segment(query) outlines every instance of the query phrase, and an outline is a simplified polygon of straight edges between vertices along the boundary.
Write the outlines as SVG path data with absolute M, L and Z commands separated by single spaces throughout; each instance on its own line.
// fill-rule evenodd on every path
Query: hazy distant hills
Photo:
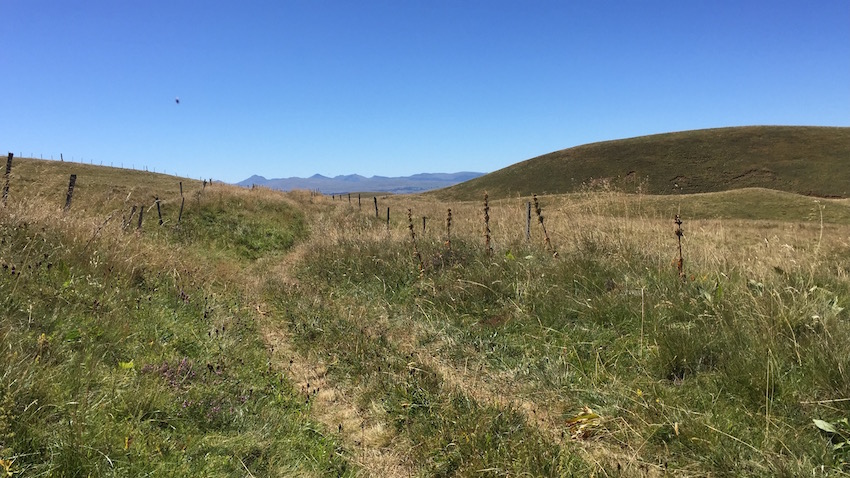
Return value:
M 379 176 L 365 177 L 357 174 L 328 177 L 317 174 L 307 178 L 292 177 L 288 178 L 267 179 L 262 176 L 255 175 L 236 184 L 248 187 L 253 185 L 266 187 L 279 190 L 288 191 L 297 189 L 318 191 L 325 194 L 341 194 L 353 192 L 381 192 L 398 194 L 422 192 L 447 187 L 482 176 L 484 173 L 472 172 L 460 172 L 456 173 L 425 173 L 402 177 L 387 177 Z
M 722 191 L 756 187 L 821 197 L 850 197 L 850 127 L 768 126 L 746 126 L 677 132 L 588 144 L 558 151 L 524 161 L 475 179 L 432 193 L 439 197 L 458 199 L 480 199 L 486 190 L 491 198 L 566 193 L 587 189 L 612 188 L 629 192 L 639 191 L 649 194 L 685 194 Z

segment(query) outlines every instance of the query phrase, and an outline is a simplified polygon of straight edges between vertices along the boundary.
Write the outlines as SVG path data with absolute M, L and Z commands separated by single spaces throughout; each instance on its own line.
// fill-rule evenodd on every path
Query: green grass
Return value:
M 845 476 L 850 472 L 850 376 L 850 284 L 845 201 L 813 198 L 760 189 L 677 196 L 634 195 L 606 190 L 540 198 L 558 258 L 544 248 L 538 225 L 524 241 L 524 200 L 506 199 L 490 202 L 494 254 L 485 252 L 480 203 L 439 203 L 428 197 L 394 197 L 384 200 L 395 212 L 411 209 L 434 220 L 416 239 L 426 272 L 421 276 L 403 213 L 395 214 L 389 226 L 371 211 L 317 197 L 187 183 L 186 207 L 179 227 L 174 177 L 126 178 L 109 168 L 84 170 L 72 211 L 63 213 L 50 188 L 62 188 L 69 164 L 21 162 L 7 207 L 0 210 L 0 465 L 21 476 L 330 476 L 380 473 L 368 468 L 368 452 L 397 456 L 404 472 L 419 476 L 645 476 L 667 472 L 683 476 Z M 286 358 L 321 369 L 323 382 L 362 420 L 360 434 L 330 420 L 334 411 L 316 409 Z M 163 200 L 164 226 L 149 216 L 140 232 L 120 226 L 131 205 L 157 195 Z M 673 266 L 677 244 L 668 218 L 679 211 L 685 217 L 685 281 Z M 262 337 L 279 330 L 293 351 L 277 356 Z M 367 451 L 363 436 L 374 423 L 387 430 Z M 447 250 L 441 216 L 453 209 L 451 252 Z
M 232 279 L 213 271 L 248 265 L 259 254 L 282 254 L 303 232 L 303 219 L 286 201 L 254 203 L 264 211 L 246 217 L 238 198 L 225 198 L 207 206 L 201 196 L 199 210 L 185 216 L 181 228 L 146 226 L 143 235 L 121 230 L 120 220 L 103 225 L 103 215 L 117 203 L 88 203 L 83 193 L 67 215 L 35 193 L 27 199 L 14 198 L 0 213 L 0 295 L 4 312 L 0 320 L 0 457 L 15 476 L 229 476 L 247 474 L 258 476 L 336 476 L 353 474 L 356 470 L 340 453 L 339 444 L 309 418 L 309 410 L 284 373 L 274 369 L 255 314 Z M 196 221 L 192 214 L 208 214 L 209 209 L 222 216 L 234 245 L 209 244 L 212 238 L 223 234 L 218 221 Z M 113 177 L 93 168 L 89 179 L 100 188 Z M 45 168 L 45 183 L 51 182 L 50 169 Z
M 845 309 L 850 302 L 846 273 L 846 245 L 822 255 L 816 264 L 790 271 L 778 269 L 772 276 L 754 277 L 744 264 L 727 263 L 722 269 L 689 262 L 690 278 L 683 284 L 672 267 L 658 268 L 669 260 L 636 239 L 585 236 L 585 241 L 564 248 L 559 259 L 553 259 L 539 246 L 520 243 L 503 245 L 502 253 L 487 257 L 481 239 L 454 238 L 452 261 L 427 262 L 426 278 L 420 279 L 409 241 L 399 236 L 340 239 L 325 247 L 315 246 L 303 264 L 301 279 L 321 296 L 332 296 L 340 308 L 308 320 L 294 313 L 291 325 L 305 348 L 340 353 L 339 379 L 367 382 L 370 400 L 383 400 L 391 416 L 396 395 L 419 410 L 415 424 L 404 415 L 400 432 L 419 445 L 417 461 L 429 475 L 471 459 L 459 449 L 457 459 L 445 454 L 445 445 L 471 433 L 465 415 L 481 428 L 497 427 L 486 408 L 494 405 L 452 395 L 450 387 L 435 395 L 426 383 L 441 378 L 431 369 L 423 386 L 404 376 L 403 355 L 397 344 L 412 343 L 461 369 L 479 370 L 485 381 L 503 382 L 503 393 L 538 401 L 553 410 L 563 434 L 575 433 L 567 422 L 588 407 L 601 417 L 583 438 L 638 455 L 639 460 L 683 474 L 799 476 L 822 466 L 834 475 L 850 470 L 846 450 L 832 450 L 831 440 L 841 443 L 841 434 L 828 435 L 813 425 L 815 418 L 837 423 L 850 415 L 847 401 L 816 403 L 828 399 L 849 397 L 850 317 Z M 555 475 L 558 462 L 569 456 L 576 476 L 593 471 L 574 449 L 522 431 L 522 443 L 545 443 L 542 449 L 523 448 L 509 438 L 506 455 L 490 456 L 487 451 L 505 446 L 492 441 L 469 450 L 489 457 L 473 467 L 512 462 L 545 475 Z M 443 241 L 419 239 L 418 247 L 425 258 L 446 257 Z M 395 363 L 390 384 L 374 378 L 378 366 L 387 371 Z M 506 419 L 528 423 L 503 409 Z M 356 310 L 356 318 L 346 318 L 344 310 Z M 597 464 L 612 471 L 615 462 Z M 472 467 L 456 472 L 471 475 Z
M 251 260 L 285 253 L 300 239 L 304 238 L 307 232 L 303 217 L 288 203 L 271 200 L 239 198 L 227 198 L 208 201 L 185 212 L 181 226 L 176 230 L 175 235 L 181 243 L 188 244 L 206 249 L 210 252 L 217 251 L 232 257 Z
M 558 151 L 524 161 L 476 179 L 433 193 L 443 199 L 477 199 L 486 191 L 494 198 L 577 192 L 586 187 L 613 187 L 631 192 L 641 191 L 648 194 L 684 194 L 721 191 L 754 187 L 825 197 L 847 197 L 850 193 L 845 163 L 850 153 L 850 128 L 755 126 L 679 132 L 595 143 Z

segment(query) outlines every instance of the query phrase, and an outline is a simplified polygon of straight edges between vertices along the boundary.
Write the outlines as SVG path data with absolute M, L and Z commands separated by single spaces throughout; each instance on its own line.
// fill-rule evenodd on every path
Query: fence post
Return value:
M 423 216 L 422 219 L 422 231 L 423 235 L 425 234 L 426 230 L 426 216 Z
M 373 198 L 375 209 L 376 218 L 380 217 L 379 216 L 378 205 L 377 201 L 377 197 L 373 197 Z
M 450 256 L 452 251 L 451 246 L 451 237 L 452 215 L 452 211 L 449 207 L 447 211 L 446 228 L 446 239 L 445 243 L 448 256 L 449 254 Z
M 679 276 L 683 281 L 687 281 L 684 269 L 684 265 L 682 247 L 682 243 L 683 231 L 681 227 L 683 222 L 682 221 L 679 214 L 675 215 L 674 223 L 676 226 L 675 233 L 677 237 L 678 241 L 678 256 L 677 267 Z
M 361 209 L 362 209 L 361 200 L 361 196 L 362 195 L 358 194 L 358 208 Z
M 485 243 L 486 251 L 488 255 L 493 255 L 493 249 L 491 245 L 491 231 L 489 225 L 489 218 L 490 220 L 489 211 L 489 196 L 485 191 L 484 198 L 484 221 L 485 225 L 484 229 L 485 233 Z
M 155 201 L 157 209 L 158 215 L 159 225 L 161 226 L 163 225 L 163 221 L 160 204 L 160 199 L 157 197 L 155 197 Z
M 69 185 L 66 197 L 66 201 L 64 211 L 68 211 L 71 205 L 73 193 L 77 176 L 74 173 L 70 175 Z
M 139 231 L 141 231 L 143 223 L 144 206 L 143 205 L 139 207 L 139 213 L 137 229 Z
M 387 207 L 387 214 L 386 219 L 387 229 L 389 229 L 390 225 L 390 209 L 391 208 Z
M 180 181 L 179 184 L 180 188 L 181 202 L 180 210 L 179 211 L 177 224 L 180 225 L 184 208 L 185 202 L 185 197 L 183 196 L 183 192 L 182 181 Z
M 10 184 L 10 179 L 12 164 L 13 157 L 13 153 L 9 152 L 6 166 L 5 175 L 5 182 L 2 195 L 3 202 L 4 206 L 6 205 Z
M 526 241 L 530 241 L 531 219 L 531 202 L 527 202 L 526 206 Z

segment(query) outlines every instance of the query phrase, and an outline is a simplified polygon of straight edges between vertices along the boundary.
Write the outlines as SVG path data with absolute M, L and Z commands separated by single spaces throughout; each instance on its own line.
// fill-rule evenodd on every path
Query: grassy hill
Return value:
M 845 476 L 850 469 L 850 260 L 850 202 L 756 188 L 704 194 L 650 196 L 599 190 L 539 198 L 546 230 L 535 221 L 526 238 L 525 198 L 493 199 L 485 216 L 481 203 L 411 195 L 381 196 L 378 205 L 393 212 L 391 221 L 374 215 L 374 207 L 317 195 L 199 183 L 169 176 L 68 163 L 25 160 L 14 162 L 8 203 L 0 208 L 0 475 L 6 476 L 550 476 L 580 477 L 741 476 Z M 680 211 L 684 220 L 682 270 L 670 215 Z M 79 175 L 72 207 L 63 212 L 69 173 Z M 129 217 L 133 206 L 145 208 L 142 227 Z
M 831 197 L 847 197 L 850 193 L 850 127 L 834 127 L 753 126 L 700 130 L 655 135 L 595 143 L 558 151 L 524 161 L 484 176 L 435 193 L 441 198 L 477 199 L 486 191 L 493 197 L 574 192 L 582 189 L 611 186 L 626 191 L 640 191 L 651 194 L 684 194 L 721 191 L 750 187 L 766 188 L 808 195 Z

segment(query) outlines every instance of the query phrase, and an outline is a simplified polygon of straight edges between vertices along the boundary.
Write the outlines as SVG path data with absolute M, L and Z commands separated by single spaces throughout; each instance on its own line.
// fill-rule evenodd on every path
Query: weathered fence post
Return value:
M 9 152 L 8 155 L 5 173 L 5 182 L 2 195 L 3 202 L 4 206 L 6 205 L 10 184 L 11 169 L 12 167 L 13 153 Z
M 391 208 L 387 207 L 387 211 L 386 220 L 387 229 L 389 229 L 390 225 L 390 209 Z
M 362 209 L 361 200 L 361 196 L 362 195 L 358 194 L 358 208 L 361 209 Z
M 157 197 L 155 197 L 155 201 L 157 209 L 158 215 L 159 225 L 161 226 L 163 225 L 163 221 L 160 204 L 160 199 Z
M 531 232 L 530 234 L 531 226 L 531 202 L 527 202 L 526 207 L 527 205 L 526 212 L 526 241 L 530 241 Z
M 352 194 L 348 193 L 348 202 L 350 205 L 352 201 L 351 200 L 351 195 Z
M 426 230 L 426 216 L 423 216 L 422 219 L 422 231 L 423 235 L 425 234 Z
M 142 205 L 143 206 L 139 206 L 139 216 L 138 220 L 137 229 L 139 231 L 141 231 L 143 223 L 144 206 Z
M 377 197 L 373 197 L 373 198 L 375 209 L 376 218 L 380 217 L 379 216 L 378 205 L 377 201 Z
M 680 277 L 683 281 L 687 279 L 684 270 L 684 265 L 682 247 L 682 243 L 683 231 L 681 227 L 682 223 L 679 213 L 675 215 L 675 216 L 674 222 L 676 225 L 675 233 L 677 237 L 678 241 L 678 258 L 677 265 L 678 273 Z
M 452 211 L 449 207 L 447 211 L 446 226 L 446 239 L 445 244 L 447 252 L 447 255 L 451 255 L 452 250 L 451 249 L 451 237 L 452 215 Z
M 183 196 L 183 192 L 182 181 L 180 181 L 179 184 L 180 188 L 181 202 L 180 210 L 179 211 L 177 224 L 180 225 L 184 208 L 185 202 L 185 197 Z
M 491 231 L 489 225 L 489 218 L 490 220 L 489 211 L 488 195 L 485 191 L 484 198 L 484 215 L 485 229 L 485 243 L 486 251 L 488 255 L 493 255 L 493 249 L 491 245 Z
M 424 277 L 425 270 L 423 261 L 420 253 L 417 248 L 416 239 L 412 217 L 412 211 L 409 207 L 407 211 L 408 219 L 408 224 L 414 256 L 417 260 L 418 265 L 419 269 L 419 276 L 420 278 Z
M 66 197 L 66 202 L 64 207 L 64 211 L 68 211 L 70 209 L 72 200 L 73 193 L 77 176 L 74 173 L 70 175 L 69 185 Z

